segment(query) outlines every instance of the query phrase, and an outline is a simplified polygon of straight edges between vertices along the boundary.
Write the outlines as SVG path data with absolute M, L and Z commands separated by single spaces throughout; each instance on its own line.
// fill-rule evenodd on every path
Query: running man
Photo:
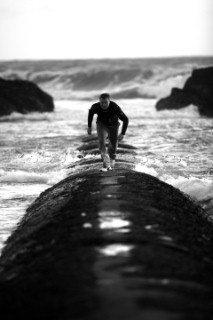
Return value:
M 128 126 L 129 121 L 127 117 L 119 106 L 114 102 L 110 100 L 110 95 L 107 93 L 102 93 L 99 98 L 99 102 L 93 104 L 89 110 L 88 117 L 88 127 L 87 131 L 90 136 L 92 132 L 92 122 L 94 114 L 97 114 L 97 132 L 99 143 L 99 148 L 100 152 L 103 162 L 103 167 L 100 171 L 106 171 L 111 170 L 115 167 L 116 152 L 119 141 L 123 140 L 125 134 Z M 123 121 L 122 131 L 118 136 L 119 127 L 120 123 L 119 124 L 118 118 Z M 108 151 L 106 148 L 106 141 L 107 135 L 109 140 Z

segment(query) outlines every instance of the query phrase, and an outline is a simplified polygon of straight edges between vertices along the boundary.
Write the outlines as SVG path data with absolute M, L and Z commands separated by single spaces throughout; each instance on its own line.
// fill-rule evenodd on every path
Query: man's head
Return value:
M 107 93 L 102 93 L 99 97 L 100 105 L 103 110 L 105 110 L 109 107 L 110 101 L 110 95 Z

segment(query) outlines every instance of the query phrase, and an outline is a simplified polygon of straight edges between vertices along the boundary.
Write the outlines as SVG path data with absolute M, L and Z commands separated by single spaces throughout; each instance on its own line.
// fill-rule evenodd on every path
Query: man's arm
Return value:
M 122 135 L 125 135 L 126 131 L 128 126 L 129 120 L 128 118 L 119 106 L 117 106 L 116 111 L 116 113 L 119 119 L 123 121 L 123 124 L 121 132 Z
M 88 131 L 87 129 L 88 134 L 91 134 L 92 130 L 92 122 L 95 111 L 94 113 L 94 108 L 93 106 L 89 109 L 88 116 Z
M 91 129 L 93 117 L 94 115 L 94 111 L 92 106 L 89 110 L 88 115 L 88 127 L 90 127 Z

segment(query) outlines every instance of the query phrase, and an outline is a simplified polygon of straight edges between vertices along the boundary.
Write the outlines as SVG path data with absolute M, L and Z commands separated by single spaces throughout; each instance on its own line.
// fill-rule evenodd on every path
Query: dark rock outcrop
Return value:
M 191 104 L 197 106 L 200 114 L 206 116 L 213 117 L 213 67 L 209 67 L 207 68 L 197 69 L 193 71 L 191 76 L 187 80 L 183 88 L 184 89 L 173 88 L 171 92 L 170 96 L 159 100 L 156 105 L 156 109 L 160 111 L 166 109 L 178 109 L 183 108 Z
M 0 116 L 8 115 L 14 112 L 24 113 L 23 114 L 35 111 L 42 112 L 50 112 L 54 110 L 53 98 L 48 94 L 42 90 L 35 84 L 32 82 L 24 80 L 7 80 L 0 78 Z
M 213 284 L 213 250 L 212 225 L 207 221 L 204 211 L 180 191 L 150 175 L 133 171 L 130 163 L 116 162 L 116 170 L 105 173 L 99 173 L 100 161 L 92 163 L 90 158 L 90 163 L 87 162 L 61 182 L 43 192 L 28 209 L 18 227 L 8 240 L 0 261 L 0 301 L 1 315 L 3 319 L 31 319 L 52 320 L 89 319 L 93 320 L 106 319 L 114 320 L 123 319 L 168 319 L 207 320 L 212 318 L 213 304 L 212 300 Z M 91 149 L 94 150 L 94 139 L 91 143 Z

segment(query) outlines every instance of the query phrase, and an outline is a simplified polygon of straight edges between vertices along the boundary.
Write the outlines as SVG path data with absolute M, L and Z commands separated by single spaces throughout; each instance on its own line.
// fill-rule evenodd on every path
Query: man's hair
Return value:
M 108 93 L 102 93 L 99 97 L 99 99 L 110 99 L 110 94 Z

